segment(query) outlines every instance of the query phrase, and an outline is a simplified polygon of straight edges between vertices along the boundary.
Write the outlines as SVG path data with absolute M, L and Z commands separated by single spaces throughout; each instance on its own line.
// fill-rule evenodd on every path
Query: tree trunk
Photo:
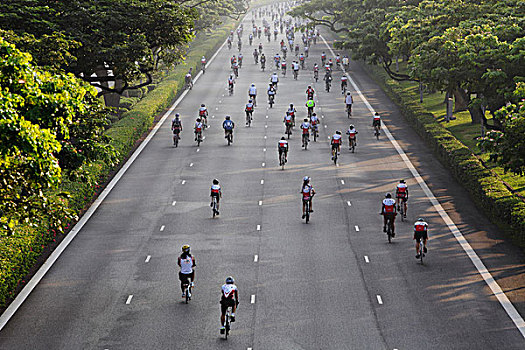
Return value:
M 461 88 L 457 88 L 452 91 L 455 101 L 454 112 L 458 112 L 467 110 L 468 108 L 468 97 L 466 92 Z
M 483 114 L 481 107 L 477 106 L 469 106 L 468 109 L 471 116 L 471 123 L 474 124 L 479 124 L 484 123 L 482 124 L 486 125 L 486 119 Z

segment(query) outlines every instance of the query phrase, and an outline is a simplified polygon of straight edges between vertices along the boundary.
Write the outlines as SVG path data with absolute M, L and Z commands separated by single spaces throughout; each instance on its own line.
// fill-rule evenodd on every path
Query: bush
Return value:
M 506 187 L 491 170 L 487 169 L 471 151 L 471 150 L 454 137 L 452 133 L 435 120 L 434 116 L 426 111 L 418 102 L 419 97 L 403 89 L 399 83 L 369 69 L 369 71 L 390 97 L 400 108 L 404 116 L 411 124 L 414 129 L 436 153 L 440 161 L 449 169 L 460 184 L 466 189 L 477 206 L 495 223 L 501 228 L 521 247 L 525 249 L 525 204 L 520 198 L 509 191 Z

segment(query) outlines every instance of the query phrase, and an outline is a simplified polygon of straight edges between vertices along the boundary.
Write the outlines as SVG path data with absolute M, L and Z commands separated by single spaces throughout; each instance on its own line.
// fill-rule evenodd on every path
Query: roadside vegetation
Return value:
M 351 51 L 353 59 L 363 60 L 372 66 L 371 71 L 400 106 L 415 128 L 435 150 L 441 160 L 470 193 L 475 201 L 491 219 L 505 229 L 521 247 L 525 246 L 525 138 L 525 2 L 521 0 L 407 0 L 311 0 L 294 9 L 291 14 L 309 19 L 311 24 L 325 26 L 337 34 L 339 39 L 335 46 Z M 453 100 L 454 104 L 449 103 L 448 114 L 446 102 Z
M 25 283 L 24 276 L 62 239 L 110 176 L 126 158 L 142 135 L 152 127 L 155 117 L 166 108 L 182 90 L 184 75 L 191 66 L 195 70 L 202 56 L 210 57 L 234 27 L 237 19 L 248 9 L 246 0 L 188 1 L 153 0 L 67 1 L 50 3 L 43 0 L 8 0 L 3 2 L 0 17 L 0 307 L 5 306 Z

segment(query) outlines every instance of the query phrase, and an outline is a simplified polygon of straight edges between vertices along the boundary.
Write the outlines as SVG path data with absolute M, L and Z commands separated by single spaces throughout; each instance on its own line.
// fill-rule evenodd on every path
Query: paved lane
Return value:
M 379 141 L 373 138 L 369 111 L 356 95 L 353 122 L 360 132 L 357 151 L 353 155 L 343 148 L 340 167 L 330 162 L 328 138 L 336 129 L 345 130 L 348 126 L 342 98 L 335 83 L 332 92 L 324 93 L 322 83 L 315 84 L 318 116 L 322 114 L 320 139 L 302 151 L 297 129 L 292 136 L 288 165 L 283 172 L 278 166 L 276 142 L 284 132 L 282 118 L 289 103 L 294 103 L 303 117 L 306 86 L 313 81 L 311 72 L 301 71 L 298 82 L 290 74 L 281 79 L 274 109 L 268 109 L 263 98 L 271 70 L 262 73 L 254 63 L 246 40 L 251 18 L 244 21 L 245 60 L 233 96 L 227 96 L 226 79 L 229 72 L 229 57 L 238 51 L 224 48 L 176 110 L 183 116 L 184 130 L 179 149 L 172 148 L 169 122 L 165 123 L 76 238 L 0 334 L 0 349 L 182 349 L 342 349 L 491 348 L 522 349 L 525 342 L 415 181 L 394 148 L 384 135 Z M 380 200 L 403 177 L 410 186 L 409 222 L 398 224 L 396 240 L 390 246 L 381 231 Z M 226 342 L 219 338 L 219 289 L 226 275 L 234 275 L 240 290 L 241 302 L 231 338 Z M 183 243 L 189 243 L 197 259 L 195 299 L 188 305 L 181 303 L 175 260 Z M 412 222 L 421 214 L 430 222 L 431 234 L 430 251 L 423 267 L 416 262 L 410 233 Z M 312 176 L 317 193 L 310 225 L 301 220 L 299 190 L 303 175 Z M 210 111 L 210 129 L 205 132 L 206 140 L 197 148 L 191 130 L 200 103 L 205 103 Z M 253 82 L 258 86 L 260 98 L 251 128 L 243 126 L 248 85 Z M 220 179 L 224 194 L 220 217 L 212 220 L 209 204 L 209 187 L 213 178 Z M 227 147 L 220 125 L 226 113 L 236 122 L 234 145 Z M 381 113 L 387 113 L 383 106 L 391 104 L 382 95 L 368 100 Z M 360 74 L 356 77 L 366 97 L 376 86 Z M 279 43 L 262 41 L 269 65 Z M 308 67 L 313 61 L 326 47 L 314 45 Z

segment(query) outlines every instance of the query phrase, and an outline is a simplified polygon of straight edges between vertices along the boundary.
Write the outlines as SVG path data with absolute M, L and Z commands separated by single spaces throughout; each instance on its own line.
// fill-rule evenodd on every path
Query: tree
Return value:
M 503 167 L 505 171 L 510 171 L 519 175 L 525 175 L 525 83 L 519 83 L 514 93 L 514 98 L 515 102 L 507 106 L 503 107 L 495 113 L 495 117 L 498 118 L 503 126 L 503 131 L 489 131 L 486 136 L 480 139 L 479 145 L 484 148 L 484 150 L 490 154 L 490 160 L 495 162 Z

